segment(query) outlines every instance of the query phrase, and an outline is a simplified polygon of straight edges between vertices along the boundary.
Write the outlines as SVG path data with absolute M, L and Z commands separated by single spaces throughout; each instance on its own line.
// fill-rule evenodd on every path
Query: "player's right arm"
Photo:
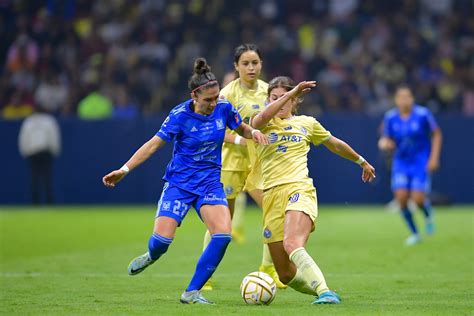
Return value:
M 291 90 L 285 93 L 284 95 L 268 104 L 264 110 L 251 119 L 251 126 L 257 129 L 261 129 L 265 127 L 269 122 L 282 108 L 289 100 L 293 98 L 297 98 L 306 93 L 316 86 L 316 81 L 302 81 L 296 86 Z
M 394 141 L 393 140 L 390 136 L 391 135 L 388 117 L 386 116 L 382 124 L 382 135 L 378 142 L 378 147 L 381 151 L 390 152 L 394 150 L 396 146 Z
M 167 143 L 162 139 L 155 135 L 148 141 L 141 146 L 126 163 L 122 168 L 113 171 L 103 177 L 103 182 L 106 187 L 115 187 L 115 185 L 123 179 L 128 172 L 134 169 L 151 157 L 159 148 L 163 147 Z

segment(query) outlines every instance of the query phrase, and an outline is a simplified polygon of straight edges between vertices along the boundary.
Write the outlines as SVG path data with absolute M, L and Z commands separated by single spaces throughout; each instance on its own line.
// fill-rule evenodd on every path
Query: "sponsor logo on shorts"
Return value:
M 224 201 L 225 199 L 226 198 L 219 197 L 214 194 L 210 194 L 212 195 L 207 195 L 204 197 L 204 201 Z
M 170 201 L 164 201 L 162 204 L 162 209 L 165 211 L 169 211 L 170 209 Z
M 263 234 L 265 238 L 270 238 L 272 236 L 272 232 L 267 228 L 265 228 Z
M 294 203 L 298 201 L 300 196 L 300 194 L 298 193 L 293 194 L 295 195 L 290 196 L 289 201 L 290 203 Z

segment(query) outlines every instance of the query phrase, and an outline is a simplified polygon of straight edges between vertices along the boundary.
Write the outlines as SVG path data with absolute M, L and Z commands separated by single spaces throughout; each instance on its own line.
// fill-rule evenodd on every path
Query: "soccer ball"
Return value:
M 276 293 L 276 286 L 275 282 L 271 276 L 263 272 L 253 272 L 245 276 L 241 284 L 240 289 L 243 300 L 248 304 L 255 305 L 261 305 L 263 304 L 268 305 L 274 300 Z

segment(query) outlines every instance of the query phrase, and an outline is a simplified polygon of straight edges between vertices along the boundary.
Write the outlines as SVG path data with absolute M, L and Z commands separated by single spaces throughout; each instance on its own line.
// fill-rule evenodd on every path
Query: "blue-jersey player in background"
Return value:
M 380 149 L 384 151 L 394 151 L 391 182 L 394 195 L 401 209 L 401 213 L 410 230 L 411 234 L 406 241 L 407 246 L 419 243 L 421 239 L 412 215 L 408 207 L 408 201 L 410 197 L 422 211 L 426 220 L 426 232 L 431 235 L 434 231 L 433 214 L 428 195 L 431 188 L 430 174 L 438 169 L 442 139 L 441 131 L 431 112 L 427 108 L 414 104 L 414 98 L 411 90 L 408 86 L 402 85 L 397 88 L 395 94 L 395 101 L 397 108 L 388 111 L 385 115 L 383 125 L 383 134 L 378 144 Z
M 195 61 L 193 74 L 189 81 L 192 98 L 175 107 L 170 113 L 155 136 L 141 146 L 121 169 L 113 171 L 102 178 L 106 187 L 114 187 L 129 172 L 145 161 L 167 142 L 174 141 L 173 155 L 163 178 L 166 181 L 158 204 L 153 233 L 148 242 L 148 252 L 134 259 L 128 267 L 128 273 L 132 276 L 141 272 L 164 254 L 173 240 L 177 228 L 181 223 L 190 208 L 194 207 L 212 236 L 211 241 L 200 257 L 190 284 L 181 296 L 180 302 L 190 304 L 194 303 L 213 304 L 201 295 L 200 289 L 212 275 L 223 257 L 231 238 L 231 218 L 221 179 L 221 155 L 226 127 L 236 131 L 245 138 L 251 139 L 260 144 L 268 144 L 267 138 L 260 132 L 243 123 L 239 114 L 227 100 L 219 100 L 219 85 L 205 59 L 199 58 Z

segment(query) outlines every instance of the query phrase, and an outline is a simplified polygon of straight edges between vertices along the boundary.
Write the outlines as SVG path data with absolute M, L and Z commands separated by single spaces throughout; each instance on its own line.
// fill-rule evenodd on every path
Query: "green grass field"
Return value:
M 131 278 L 125 272 L 131 258 L 144 252 L 151 229 L 154 215 L 154 206 L 107 207 L 60 207 L 52 209 L 4 208 L 0 210 L 0 249 L 1 253 L 0 276 L 0 314 L 44 314 L 157 315 L 356 315 L 418 314 L 441 315 L 474 315 L 473 279 L 474 271 L 474 208 L 437 208 L 437 233 L 416 247 L 408 248 L 403 245 L 407 232 L 398 215 L 386 212 L 382 207 L 335 207 L 322 205 L 318 226 L 307 247 L 324 272 L 329 286 L 341 294 L 344 303 L 338 306 L 310 306 L 313 298 L 290 289 L 278 291 L 275 301 L 269 306 L 247 306 L 239 295 L 239 283 L 246 274 L 258 269 L 261 257 L 261 214 L 255 210 L 248 211 L 245 216 L 247 239 L 244 244 L 232 244 L 215 275 L 216 285 L 215 290 L 204 295 L 218 304 L 211 306 L 181 305 L 177 299 L 189 281 L 200 253 L 204 228 L 194 212 L 190 212 L 167 254 L 142 274 Z M 418 224 L 423 219 L 418 215 Z

